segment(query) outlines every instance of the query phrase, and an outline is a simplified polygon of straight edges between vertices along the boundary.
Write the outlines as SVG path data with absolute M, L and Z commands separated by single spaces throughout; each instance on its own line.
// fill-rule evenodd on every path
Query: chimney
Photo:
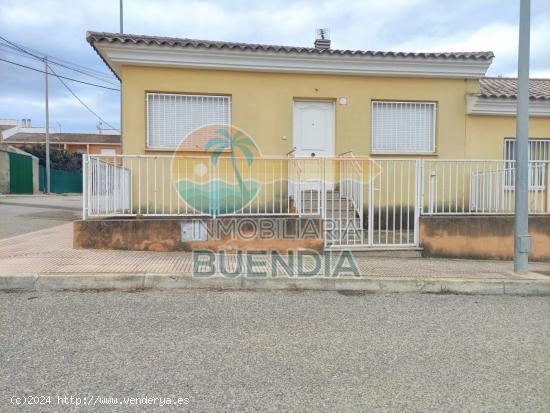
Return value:
M 324 50 L 326 49 L 330 49 L 331 42 L 330 39 L 330 30 L 327 28 L 320 28 L 316 29 L 316 37 L 314 45 L 316 49 Z
M 29 127 L 30 129 L 31 125 L 31 119 L 26 119 L 26 123 L 27 127 Z

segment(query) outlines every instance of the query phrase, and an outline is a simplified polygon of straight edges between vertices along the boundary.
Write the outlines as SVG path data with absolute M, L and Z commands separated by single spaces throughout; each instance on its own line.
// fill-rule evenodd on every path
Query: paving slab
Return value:
M 193 255 L 187 252 L 161 252 L 106 250 L 77 250 L 72 248 L 72 224 L 66 224 L 0 240 L 0 290 L 52 290 L 161 289 L 203 288 L 218 289 L 277 289 L 356 290 L 372 292 L 414 292 L 433 293 L 543 295 L 550 293 L 550 263 L 531 263 L 529 274 L 522 276 L 512 273 L 512 262 L 445 259 L 435 259 L 383 256 L 353 255 L 360 276 L 320 276 L 304 277 L 289 275 L 276 271 L 277 276 L 273 278 L 270 264 L 266 261 L 258 266 L 259 272 L 265 272 L 267 276 L 251 276 L 243 273 L 233 277 L 223 277 L 218 273 L 211 277 L 193 277 Z M 236 271 L 238 267 L 238 256 L 232 255 L 226 258 L 228 272 Z M 306 263 L 305 270 L 311 270 L 314 264 Z

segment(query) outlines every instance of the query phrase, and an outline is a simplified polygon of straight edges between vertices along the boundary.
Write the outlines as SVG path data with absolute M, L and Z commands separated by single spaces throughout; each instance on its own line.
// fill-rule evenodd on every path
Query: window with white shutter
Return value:
M 413 102 L 372 101 L 372 152 L 379 153 L 435 153 L 435 133 L 436 103 Z
M 147 93 L 147 143 L 149 148 L 156 149 L 174 149 L 179 147 L 185 137 L 198 128 L 209 125 L 231 125 L 231 100 L 230 96 L 193 95 L 187 94 Z M 196 139 L 191 143 L 189 148 L 185 148 L 185 143 L 179 148 L 193 150 L 202 149 L 208 137 L 204 136 L 205 142 L 197 142 Z M 204 138 L 199 136 L 199 140 Z
M 550 160 L 550 139 L 534 139 L 528 138 L 528 157 L 529 165 L 528 176 L 530 189 L 544 188 L 546 176 L 546 169 L 549 167 L 547 162 Z M 506 175 L 506 185 L 512 190 L 515 184 L 515 156 L 516 138 L 506 138 L 504 142 L 504 158 L 506 162 L 506 170 L 509 171 Z

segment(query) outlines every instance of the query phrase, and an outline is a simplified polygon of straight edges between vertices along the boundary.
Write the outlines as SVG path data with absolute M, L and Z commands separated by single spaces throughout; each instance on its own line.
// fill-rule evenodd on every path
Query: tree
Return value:
M 53 169 L 73 171 L 82 171 L 82 158 L 81 154 L 77 153 L 72 154 L 65 150 L 50 148 L 50 167 Z M 35 144 L 30 147 L 25 147 L 25 151 L 39 158 L 39 162 L 41 165 L 45 165 L 46 153 L 45 144 Z

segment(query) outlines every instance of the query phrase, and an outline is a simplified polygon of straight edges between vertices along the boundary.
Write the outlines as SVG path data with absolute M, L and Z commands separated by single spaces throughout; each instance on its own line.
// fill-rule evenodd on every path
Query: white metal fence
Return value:
M 423 167 L 424 207 L 422 214 L 433 215 L 446 215 L 501 214 L 512 214 L 514 210 L 514 193 L 515 161 L 483 160 L 424 160 Z M 539 214 L 550 213 L 549 204 L 549 178 L 548 173 L 549 161 L 530 161 L 529 166 L 529 212 Z
M 244 215 L 277 216 L 320 216 L 325 222 L 325 237 L 327 244 L 350 246 L 418 246 L 419 216 L 426 215 L 512 214 L 514 209 L 513 177 L 515 172 L 513 161 L 389 159 L 358 158 L 351 156 L 328 158 L 290 158 L 286 157 L 236 158 L 225 152 L 216 158 L 205 156 L 178 156 L 122 155 L 110 156 L 92 155 L 84 157 L 84 217 L 127 216 L 240 216 Z M 532 161 L 529 166 L 529 213 L 550 214 L 549 161 Z
M 83 200 L 84 216 L 119 215 L 131 214 L 132 209 L 132 182 L 131 171 L 118 163 L 116 159 L 111 162 L 95 157 L 85 158 L 83 172 Z

